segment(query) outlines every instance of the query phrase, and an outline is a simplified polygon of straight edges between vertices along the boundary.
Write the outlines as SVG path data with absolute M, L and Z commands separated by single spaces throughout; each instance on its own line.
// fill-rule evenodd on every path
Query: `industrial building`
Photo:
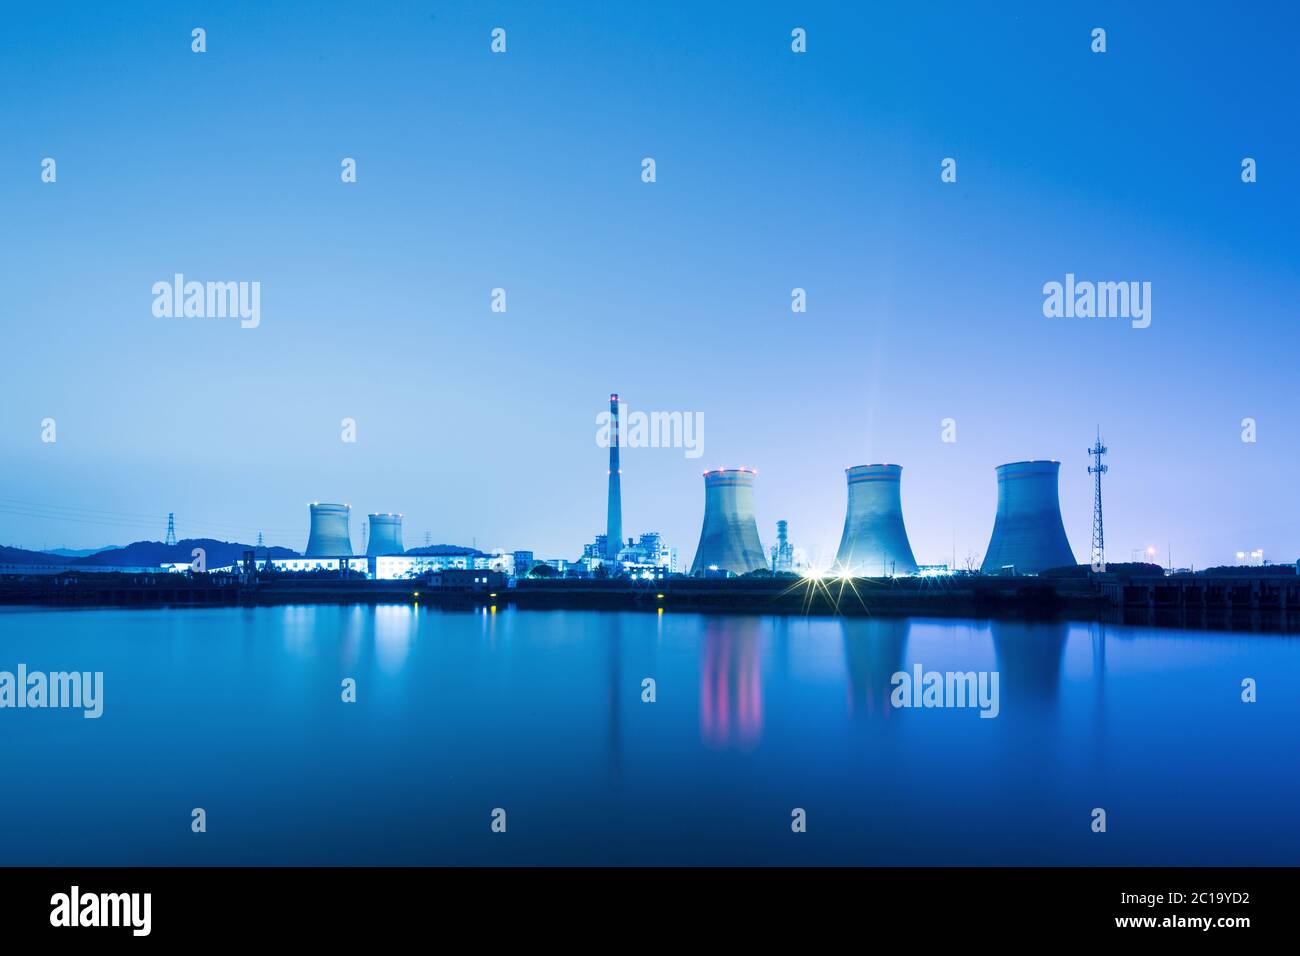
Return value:
M 387 513 L 373 513 L 368 515 L 369 533 L 366 550 L 366 556 L 404 554 L 402 541 L 402 515 Z
M 791 573 L 795 570 L 794 551 L 788 540 L 788 524 L 786 520 L 777 520 L 777 544 L 771 548 L 770 569 L 775 573 Z
M 916 574 L 917 567 L 907 535 L 902 514 L 900 485 L 902 467 L 894 464 L 869 464 L 846 468 L 848 491 L 846 517 L 836 560 L 837 572 L 854 576 L 889 577 Z
M 756 471 L 744 468 L 712 470 L 704 473 L 705 487 L 705 510 L 701 534 L 691 571 L 691 575 L 702 575 L 708 572 L 724 572 L 738 575 L 767 568 L 767 561 L 759 538 L 754 508 L 753 488 Z
M 998 497 L 995 524 L 981 569 L 984 574 L 1035 574 L 1051 568 L 1076 565 L 1076 561 L 1067 537 L 1060 511 L 1058 486 L 1059 461 L 1031 460 L 997 466 Z
M 305 557 L 332 557 L 349 556 L 353 554 L 350 542 L 349 522 L 350 518 L 350 505 L 314 502 L 310 504 L 310 531 L 305 553 Z
M 584 545 L 582 558 L 577 562 L 588 574 L 595 574 L 603 567 L 610 573 L 622 574 L 645 579 L 661 578 L 667 574 L 677 574 L 677 549 L 666 545 L 658 532 L 645 532 L 635 539 L 630 537 L 614 549 L 610 547 L 607 535 L 597 535 L 593 543 Z M 613 560 L 606 556 L 616 549 L 616 556 Z

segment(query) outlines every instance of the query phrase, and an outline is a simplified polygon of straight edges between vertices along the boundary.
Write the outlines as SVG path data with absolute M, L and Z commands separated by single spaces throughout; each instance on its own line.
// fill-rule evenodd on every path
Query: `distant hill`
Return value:
M 1256 566 L 1217 566 L 1198 570 L 1195 574 L 1218 577 L 1226 576 L 1231 577 L 1291 577 L 1297 575 L 1297 566 L 1292 564 Z
M 1160 565 L 1143 562 L 1106 562 L 1105 569 L 1107 573 L 1131 577 L 1164 577 L 1165 571 Z M 1039 577 L 1058 578 L 1084 578 L 1092 573 L 1090 565 L 1085 564 L 1061 567 L 1045 570 L 1039 573 Z
M 31 551 L 19 548 L 0 546 L 0 563 L 33 565 L 42 564 L 63 564 L 68 563 L 67 559 L 51 554 L 39 551 Z
M 476 548 L 443 544 L 438 544 L 424 547 L 406 549 L 405 554 L 409 555 L 432 556 L 481 556 L 485 554 Z
M 67 562 L 82 566 L 114 567 L 118 566 L 141 567 L 155 566 L 166 563 L 188 563 L 193 560 L 192 551 L 201 547 L 206 553 L 207 567 L 219 567 L 229 565 L 241 560 L 245 551 L 254 549 L 260 558 L 269 552 L 271 558 L 290 558 L 299 556 L 297 552 L 283 547 L 257 548 L 253 545 L 201 538 L 182 540 L 171 546 L 155 541 L 141 541 Z
M 79 557 L 67 557 L 53 553 L 0 546 L 0 563 L 9 564 L 43 565 L 48 564 L 78 567 L 154 567 L 166 563 L 190 563 L 193 559 L 192 551 L 201 547 L 206 553 L 206 564 L 210 567 L 220 567 L 232 564 L 241 559 L 246 550 L 255 550 L 259 558 L 269 553 L 272 558 L 291 558 L 299 556 L 297 552 L 283 547 L 259 548 L 247 544 L 200 538 L 183 540 L 172 546 L 156 541 L 139 541 L 125 546 L 110 548 Z
M 74 558 L 85 557 L 105 551 L 111 550 L 121 546 L 115 545 L 111 545 L 98 548 L 82 549 L 54 548 L 56 549 L 42 549 L 41 553 L 56 556 L 60 558 Z

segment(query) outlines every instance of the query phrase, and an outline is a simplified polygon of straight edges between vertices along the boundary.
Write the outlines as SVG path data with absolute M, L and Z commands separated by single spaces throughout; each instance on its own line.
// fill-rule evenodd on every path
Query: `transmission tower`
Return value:
M 260 549 L 264 546 L 263 534 L 261 530 L 258 533 L 256 546 Z
M 169 546 L 174 546 L 176 542 L 174 523 L 174 514 L 169 512 L 165 544 Z
M 1102 462 L 1102 458 L 1109 450 L 1101 442 L 1098 428 L 1096 443 L 1088 452 L 1094 463 L 1088 467 L 1088 472 L 1094 476 L 1095 485 L 1091 564 L 1094 571 L 1104 571 L 1105 563 L 1102 499 L 1102 475 L 1108 471 L 1108 466 Z

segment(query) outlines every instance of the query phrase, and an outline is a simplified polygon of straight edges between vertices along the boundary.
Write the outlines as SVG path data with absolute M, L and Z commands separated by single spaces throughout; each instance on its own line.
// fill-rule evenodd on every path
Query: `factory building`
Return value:
M 607 535 L 597 535 L 593 543 L 584 545 L 582 558 L 576 563 L 588 574 L 595 574 L 601 568 L 607 569 L 607 573 L 614 573 L 649 579 L 658 578 L 677 573 L 677 550 L 665 544 L 658 532 L 646 532 L 635 539 L 630 537 L 616 548 L 616 557 L 612 560 L 606 557 L 613 549 L 609 545 Z
M 369 531 L 366 552 L 367 556 L 389 555 L 405 553 L 402 543 L 402 515 L 387 513 L 373 513 L 368 515 Z
M 1058 490 L 1059 462 L 1035 460 L 1005 464 L 997 467 L 998 497 L 994 529 L 981 569 L 984 574 L 1034 574 L 1052 568 L 1075 565 L 1076 561 L 1067 537 L 1060 511 Z
M 846 468 L 848 491 L 846 517 L 836 560 L 837 572 L 854 576 L 888 577 L 916 574 L 917 567 L 907 535 L 902 514 L 900 485 L 902 467 L 894 464 L 869 464 Z
M 794 550 L 788 539 L 788 523 L 784 520 L 777 520 L 777 544 L 771 548 L 770 554 L 771 558 L 770 569 L 775 573 L 792 573 L 795 569 Z
M 753 500 L 754 469 L 716 469 L 705 473 L 705 510 L 701 534 L 691 571 L 691 575 L 703 575 L 709 572 L 724 572 L 738 575 L 767 568 L 767 561 L 759 538 Z
M 350 505 L 313 502 L 310 506 L 310 531 L 305 553 L 305 557 L 329 557 L 352 556 L 349 528 Z

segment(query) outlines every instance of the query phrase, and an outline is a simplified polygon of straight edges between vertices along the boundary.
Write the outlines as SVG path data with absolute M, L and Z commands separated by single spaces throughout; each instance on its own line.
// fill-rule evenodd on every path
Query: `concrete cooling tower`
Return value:
M 311 519 L 310 532 L 305 557 L 335 557 L 352 555 L 349 530 L 350 505 L 344 504 L 310 503 Z
M 984 574 L 1015 573 L 1037 573 L 1051 568 L 1076 565 L 1064 527 L 1059 505 L 1058 486 L 1059 461 L 1023 461 L 997 466 L 998 496 L 995 526 L 981 569 Z
M 855 576 L 887 576 L 915 574 L 917 567 L 904 525 L 900 492 L 901 466 L 889 464 L 870 464 L 847 468 L 848 500 L 845 523 L 836 561 L 838 571 Z
M 756 472 L 750 469 L 719 469 L 705 473 L 705 511 L 701 535 L 691 571 L 692 576 L 714 568 L 740 574 L 766 568 L 767 564 L 758 534 L 753 502 L 753 483 Z
M 404 554 L 402 542 L 402 514 L 383 514 L 368 514 L 369 532 L 366 551 L 367 556 Z

